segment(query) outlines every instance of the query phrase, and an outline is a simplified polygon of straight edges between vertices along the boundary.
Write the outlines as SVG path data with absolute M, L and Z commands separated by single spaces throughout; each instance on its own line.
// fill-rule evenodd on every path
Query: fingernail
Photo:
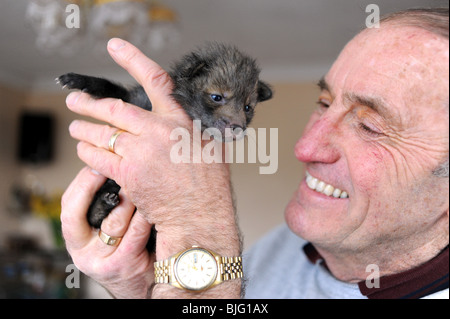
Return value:
M 97 170 L 93 169 L 91 169 L 91 172 L 95 175 L 101 175 Z
M 68 95 L 66 99 L 66 104 L 68 105 L 72 105 L 76 104 L 77 101 L 81 94 L 81 92 L 77 91 L 78 92 L 73 92 Z
M 112 51 L 117 51 L 124 47 L 125 46 L 125 42 L 120 39 L 116 38 L 114 38 L 110 40 L 109 39 L 108 46 Z
M 74 120 L 69 126 L 69 132 L 71 132 L 75 129 L 79 122 L 78 120 Z

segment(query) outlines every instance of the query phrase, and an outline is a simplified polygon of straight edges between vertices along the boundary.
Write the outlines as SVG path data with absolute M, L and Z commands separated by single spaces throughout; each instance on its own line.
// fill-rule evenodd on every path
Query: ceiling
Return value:
M 165 4 L 176 10 L 180 18 L 181 43 L 175 47 L 163 52 L 144 52 L 150 57 L 166 68 L 174 60 L 203 42 L 209 40 L 233 43 L 256 58 L 263 70 L 263 77 L 270 81 L 307 81 L 316 80 L 325 73 L 344 45 L 364 26 L 367 15 L 364 8 L 374 0 L 160 0 Z M 24 21 L 25 12 L 28 0 L 0 0 L 0 82 L 32 90 L 47 90 L 58 89 L 53 80 L 56 76 L 70 71 L 93 75 L 99 75 L 131 82 L 130 77 L 111 60 L 106 52 L 106 42 L 104 56 L 93 55 L 89 48 L 72 57 L 65 57 L 57 55 L 45 56 L 34 47 L 35 33 Z M 449 6 L 448 0 L 376 0 L 382 14 L 411 7 L 429 6 Z

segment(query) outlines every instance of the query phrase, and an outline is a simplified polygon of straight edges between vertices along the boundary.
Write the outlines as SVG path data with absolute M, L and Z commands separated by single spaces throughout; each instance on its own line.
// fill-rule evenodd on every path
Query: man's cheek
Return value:
M 367 148 L 356 155 L 353 162 L 356 165 L 351 169 L 352 179 L 352 184 L 354 188 L 354 197 L 351 201 L 350 211 L 357 213 L 365 212 L 364 222 L 365 226 L 364 229 L 369 237 L 379 234 L 385 234 L 384 228 L 388 228 L 393 231 L 395 227 L 398 223 L 395 219 L 399 218 L 398 214 L 391 215 L 387 212 L 393 211 L 397 212 L 402 205 L 403 201 L 403 188 L 398 183 L 398 179 L 396 176 L 398 170 L 391 152 L 385 148 L 372 146 Z
M 394 185 L 391 183 L 396 180 L 395 163 L 391 153 L 384 148 L 380 147 L 370 147 L 356 153 L 352 162 L 356 165 L 350 169 L 352 177 L 352 182 L 355 193 L 361 193 L 367 196 L 380 196 L 383 192 L 385 196 Z

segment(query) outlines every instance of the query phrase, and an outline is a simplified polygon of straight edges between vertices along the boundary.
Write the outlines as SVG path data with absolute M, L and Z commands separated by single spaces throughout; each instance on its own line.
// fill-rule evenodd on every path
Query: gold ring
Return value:
M 101 231 L 101 228 L 98 233 L 99 238 L 107 245 L 112 246 L 118 246 L 122 239 L 122 237 L 116 237 L 110 236 Z
M 123 130 L 118 129 L 114 134 L 113 134 L 109 140 L 108 147 L 110 152 L 116 153 L 115 152 L 114 148 L 115 144 L 115 143 L 118 137 L 121 133 L 126 132 Z

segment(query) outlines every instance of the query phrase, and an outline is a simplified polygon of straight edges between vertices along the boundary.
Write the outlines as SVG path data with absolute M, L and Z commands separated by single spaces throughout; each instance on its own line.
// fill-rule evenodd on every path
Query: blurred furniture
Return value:
M 33 242 L 23 238 L 17 238 L 6 249 L 0 252 L 0 298 L 31 299 L 83 298 L 84 292 L 82 283 L 83 279 L 81 272 L 75 270 L 71 259 L 65 250 L 44 250 L 33 248 Z M 75 278 L 80 281 L 79 288 L 70 287 L 71 279 L 74 276 L 79 278 Z M 66 283 L 68 278 L 69 285 Z

